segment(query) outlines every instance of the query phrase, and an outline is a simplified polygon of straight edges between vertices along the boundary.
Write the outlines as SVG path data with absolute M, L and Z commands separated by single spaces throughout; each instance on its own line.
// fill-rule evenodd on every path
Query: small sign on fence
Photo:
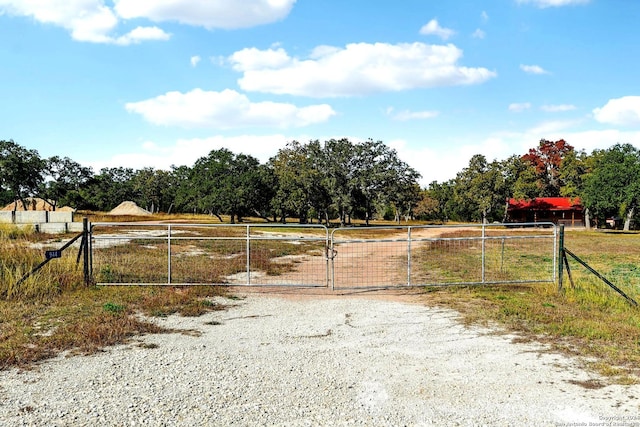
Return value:
M 57 258 L 61 258 L 62 254 L 62 251 L 60 250 L 51 250 L 49 251 L 45 251 L 45 257 L 47 260 Z
M 48 263 L 51 259 L 62 258 L 62 252 L 79 239 L 82 238 L 77 260 L 76 265 L 79 261 L 81 252 L 84 251 L 84 273 L 85 283 L 88 284 L 90 280 L 87 245 L 88 247 L 88 218 L 83 218 L 83 233 L 79 234 L 70 240 L 58 250 L 53 250 L 45 251 L 45 260 L 39 264 L 30 272 L 24 275 L 15 285 L 17 287 L 33 274 L 35 273 Z

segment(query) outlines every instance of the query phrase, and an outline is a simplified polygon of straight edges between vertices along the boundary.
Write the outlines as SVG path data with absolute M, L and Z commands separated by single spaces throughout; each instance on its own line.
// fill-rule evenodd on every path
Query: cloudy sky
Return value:
M 265 162 L 289 141 L 347 137 L 354 141 L 371 139 L 384 141 L 423 176 L 421 184 L 453 178 L 475 153 L 501 160 L 512 154 L 524 154 L 542 139 L 564 139 L 578 149 L 607 148 L 618 142 L 640 146 L 640 85 L 638 61 L 640 1 L 630 0 L 241 0 L 0 0 L 0 139 L 11 139 L 28 149 L 37 149 L 42 157 L 67 156 L 98 171 L 105 166 L 168 168 L 172 165 L 192 165 L 196 159 L 221 146 L 254 156 Z

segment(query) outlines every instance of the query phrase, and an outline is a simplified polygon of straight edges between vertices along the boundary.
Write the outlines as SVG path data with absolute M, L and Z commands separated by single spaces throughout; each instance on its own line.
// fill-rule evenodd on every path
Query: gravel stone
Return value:
M 606 385 L 606 380 L 579 368 L 577 360 L 550 352 L 542 344 L 513 342 L 514 336 L 488 329 L 464 327 L 455 311 L 404 302 L 375 299 L 338 297 L 293 300 L 261 294 L 250 294 L 241 300 L 223 300 L 231 308 L 195 318 L 173 316 L 155 321 L 167 327 L 190 331 L 186 333 L 147 335 L 130 344 L 114 347 L 92 356 L 63 356 L 39 364 L 33 371 L 11 370 L 0 372 L 0 426 L 274 426 L 479 426 L 554 426 L 603 423 L 640 426 L 640 386 Z M 602 388 L 580 387 L 579 382 L 601 381 Z

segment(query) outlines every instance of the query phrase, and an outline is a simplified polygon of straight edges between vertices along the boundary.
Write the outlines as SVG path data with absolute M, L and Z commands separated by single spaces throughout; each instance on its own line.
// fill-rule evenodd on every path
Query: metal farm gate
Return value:
M 557 230 L 554 224 L 468 224 L 464 225 L 344 228 L 334 230 L 331 235 L 332 273 L 332 286 L 338 289 L 414 286 L 469 285 L 550 282 L 555 282 L 557 263 Z
M 120 223 L 93 223 L 91 227 L 91 269 L 95 282 L 101 284 L 130 284 L 179 285 L 199 284 L 228 285 L 278 285 L 327 287 L 329 282 L 326 251 L 328 247 L 328 230 L 325 226 L 196 224 Z
M 509 224 L 438 226 L 356 227 L 329 230 L 322 225 L 284 225 L 262 224 L 240 225 L 212 224 L 103 223 L 93 223 L 90 228 L 90 253 L 91 275 L 97 284 L 180 285 L 207 284 L 215 285 L 327 287 L 333 289 L 359 289 L 435 285 L 459 285 L 555 282 L 557 267 L 557 228 L 552 224 Z

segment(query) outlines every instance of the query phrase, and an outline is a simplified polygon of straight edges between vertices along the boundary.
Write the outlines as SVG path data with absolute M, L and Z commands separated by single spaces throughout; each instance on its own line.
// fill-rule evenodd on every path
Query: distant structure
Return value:
M 579 198 L 557 197 L 540 197 L 529 200 L 519 200 L 512 198 L 508 200 L 507 215 L 507 222 L 514 222 L 527 223 L 550 222 L 559 225 L 563 224 L 567 227 L 585 227 L 584 209 Z
M 68 206 L 58 207 L 53 208 L 56 206 L 55 201 L 42 199 L 37 197 L 30 197 L 23 200 L 17 200 L 8 204 L 2 208 L 0 210 L 5 211 L 60 211 L 73 212 L 76 210 Z
M 39 232 L 55 234 L 55 233 L 82 232 L 82 222 L 74 222 L 74 209 L 69 207 L 64 207 L 53 209 L 55 203 L 38 198 L 26 198 L 23 205 L 22 201 L 13 202 L 0 209 L 0 223 L 6 223 L 21 226 L 33 226 Z

